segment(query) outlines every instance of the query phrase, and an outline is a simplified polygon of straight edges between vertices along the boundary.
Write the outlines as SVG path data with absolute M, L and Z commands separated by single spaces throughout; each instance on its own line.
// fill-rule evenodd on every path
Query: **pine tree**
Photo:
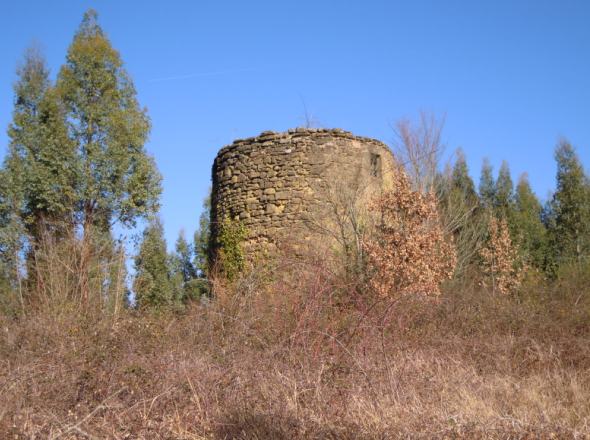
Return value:
M 481 202 L 483 206 L 489 209 L 493 208 L 496 197 L 496 190 L 492 167 L 488 159 L 486 158 L 483 163 L 482 167 L 480 180 L 479 187 L 479 194 Z
M 135 259 L 135 267 L 136 273 L 133 285 L 135 296 L 137 303 L 140 308 L 164 308 L 173 305 L 175 299 L 174 284 L 173 284 L 162 224 L 158 219 L 154 219 L 145 229 L 139 251 Z
M 521 253 L 525 261 L 529 262 L 533 266 L 540 269 L 544 267 L 546 258 L 547 248 L 547 232 L 545 227 L 542 222 L 542 206 L 531 188 L 526 173 L 520 176 L 516 189 L 514 223 L 516 226 L 516 234 L 519 238 Z
M 574 148 L 567 140 L 561 140 L 556 149 L 555 158 L 557 165 L 557 188 L 549 206 L 548 226 L 552 250 L 553 264 L 558 265 L 572 261 L 579 262 L 590 254 L 590 184 Z
M 70 133 L 77 152 L 77 162 L 80 172 L 79 183 L 77 189 L 77 209 L 75 217 L 86 234 L 93 226 L 108 231 L 112 224 L 118 222 L 124 226 L 133 226 L 137 218 L 146 217 L 157 211 L 160 192 L 160 178 L 152 158 L 146 154 L 144 147 L 150 130 L 150 123 L 145 109 L 141 109 L 137 101 L 134 85 L 124 69 L 120 56 L 113 48 L 97 22 L 97 13 L 90 9 L 86 14 L 68 50 L 66 63 L 61 69 L 58 76 L 57 87 L 64 104 Z

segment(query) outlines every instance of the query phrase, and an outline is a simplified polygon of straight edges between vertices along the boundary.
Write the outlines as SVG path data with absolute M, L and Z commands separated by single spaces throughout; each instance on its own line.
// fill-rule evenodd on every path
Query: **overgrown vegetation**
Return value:
M 245 257 L 242 244 L 246 237 L 246 229 L 241 221 L 226 217 L 220 226 L 220 230 L 218 239 L 219 243 L 219 248 L 216 262 L 218 266 L 216 269 L 226 278 L 230 281 L 234 280 L 244 269 L 245 265 Z
M 327 232 L 340 249 L 317 246 L 295 256 L 285 251 L 259 264 L 247 264 L 242 245 L 247 233 L 241 222 L 225 218 L 220 228 L 216 267 L 209 267 L 209 199 L 191 244 L 181 232 L 170 254 L 157 215 L 161 178 L 144 147 L 150 124 L 118 56 L 89 10 L 72 44 L 56 84 L 52 84 L 41 55 L 27 51 L 15 88 L 15 107 L 8 153 L 0 170 L 0 433 L 6 438 L 370 438 L 589 438 L 590 432 L 590 183 L 573 146 L 563 139 L 556 148 L 557 190 L 544 207 L 523 175 L 514 187 L 508 164 L 503 162 L 496 179 L 488 161 L 483 164 L 478 191 L 461 152 L 444 168 L 440 162 L 442 121 L 423 113 L 417 126 L 406 120 L 397 124 L 399 165 L 392 188 L 376 197 L 371 207 L 359 206 L 358 188 L 335 191 L 329 202 L 335 229 Z M 127 282 L 125 240 L 113 237 L 113 225 L 134 226 L 139 219 L 147 221 L 134 261 L 133 283 Z M 136 304 L 126 301 L 131 283 Z
M 445 234 L 439 214 L 435 192 L 424 193 L 412 189 L 403 169 L 398 169 L 394 178 L 394 187 L 375 200 L 374 208 L 377 212 L 379 220 L 375 232 L 365 240 L 365 245 L 370 273 L 370 288 L 383 297 L 395 295 L 411 294 L 436 295 L 440 294 L 440 285 L 453 276 L 456 264 L 456 255 L 452 237 Z
M 308 256 L 304 261 L 284 258 L 269 272 L 244 273 L 229 289 L 218 289 L 216 299 L 206 306 L 194 304 L 182 313 L 142 314 L 126 309 L 115 322 L 104 315 L 83 315 L 76 309 L 59 317 L 43 309 L 17 320 L 1 318 L 0 431 L 21 438 L 243 438 L 462 438 L 583 438 L 589 435 L 590 361 L 589 284 L 569 278 L 550 285 L 529 284 L 519 295 L 499 295 L 468 282 L 455 281 L 445 287 L 436 301 L 422 297 L 381 298 L 360 295 L 324 265 L 325 255 Z M 342 291 L 348 295 L 349 302 L 342 304 Z

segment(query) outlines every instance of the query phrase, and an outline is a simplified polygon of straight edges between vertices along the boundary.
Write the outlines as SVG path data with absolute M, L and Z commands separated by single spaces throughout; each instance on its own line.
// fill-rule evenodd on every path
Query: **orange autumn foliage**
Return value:
M 484 278 L 481 283 L 484 287 L 491 288 L 493 292 L 498 292 L 502 294 L 508 294 L 513 292 L 520 286 L 525 270 L 524 266 L 519 261 L 518 253 L 511 239 L 507 223 L 505 219 L 498 220 L 495 216 L 490 216 L 488 227 L 489 236 L 488 240 L 484 247 L 479 252 L 482 259 L 482 267 Z
M 426 193 L 412 190 L 409 180 L 405 172 L 400 168 L 393 183 L 393 187 L 375 200 L 371 208 L 379 214 L 380 222 L 376 227 L 375 233 L 363 244 L 371 272 L 370 285 L 378 295 L 384 297 L 409 294 L 440 295 L 440 283 L 452 277 L 457 260 L 455 248 L 451 237 L 445 234 L 439 216 L 436 197 L 432 192 Z

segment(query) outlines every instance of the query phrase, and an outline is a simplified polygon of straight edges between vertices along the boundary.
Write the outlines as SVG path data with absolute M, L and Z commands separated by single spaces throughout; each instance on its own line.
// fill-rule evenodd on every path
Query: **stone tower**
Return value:
M 385 144 L 376 140 L 357 136 L 339 129 L 310 129 L 298 128 L 282 133 L 267 131 L 256 137 L 237 140 L 219 151 L 212 168 L 211 230 L 212 238 L 212 258 L 215 259 L 220 224 L 224 218 L 240 220 L 246 228 L 247 236 L 244 246 L 248 257 L 261 252 L 272 251 L 276 246 L 286 242 L 296 249 L 303 245 L 329 242 L 334 223 L 334 209 L 340 204 L 347 204 L 354 198 L 354 203 L 366 206 L 369 198 L 389 185 L 394 168 L 393 155 Z

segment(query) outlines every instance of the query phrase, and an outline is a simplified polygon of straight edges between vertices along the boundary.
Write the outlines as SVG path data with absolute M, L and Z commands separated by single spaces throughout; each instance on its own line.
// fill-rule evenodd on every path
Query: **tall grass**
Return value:
M 448 284 L 437 300 L 408 297 L 393 300 L 377 299 L 330 270 L 319 256 L 306 262 L 287 259 L 249 272 L 229 285 L 216 281 L 214 300 L 192 305 L 183 313 L 140 314 L 124 309 L 116 319 L 105 313 L 81 313 L 84 306 L 72 298 L 70 312 L 57 314 L 54 307 L 37 307 L 26 316 L 0 319 L 0 438 L 290 439 L 295 438 L 588 438 L 590 431 L 590 293 L 587 284 L 577 284 L 575 277 L 552 285 L 530 281 L 519 296 L 498 296 L 479 288 L 469 279 Z

